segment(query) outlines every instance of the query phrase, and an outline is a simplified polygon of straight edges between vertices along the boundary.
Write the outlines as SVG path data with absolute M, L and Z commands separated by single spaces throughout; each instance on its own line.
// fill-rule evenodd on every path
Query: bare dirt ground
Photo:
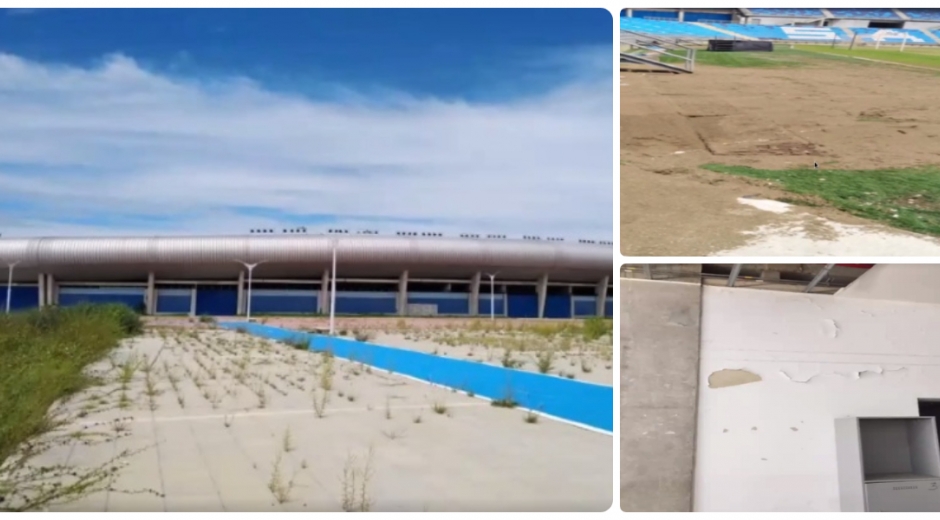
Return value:
M 715 163 L 777 169 L 812 167 L 814 162 L 831 169 L 905 167 L 940 163 L 940 104 L 936 100 L 940 78 L 934 73 L 881 65 L 853 64 L 829 59 L 798 68 L 744 68 L 699 66 L 694 74 L 680 75 L 621 72 L 621 252 L 628 256 L 786 255 L 940 255 L 940 240 L 886 227 L 832 209 L 785 205 L 776 212 L 747 205 L 748 201 L 786 197 L 785 193 L 760 181 L 700 170 L 699 165 Z
M 540 417 L 531 411 L 493 407 L 486 401 L 349 362 L 234 332 L 188 327 L 150 329 L 145 336 L 126 341 L 105 360 L 88 369 L 103 382 L 53 407 L 53 416 L 63 421 L 53 432 L 30 442 L 30 462 L 1 477 L 61 490 L 70 501 L 49 509 L 72 511 L 604 511 L 612 504 L 612 437 Z M 18 499 L 6 496 L 7 505 Z
M 371 318 L 339 317 L 336 323 L 337 332 L 343 336 L 365 340 L 379 345 L 414 350 L 437 355 L 536 372 L 546 369 L 545 373 L 609 386 L 613 384 L 613 335 L 606 335 L 590 340 L 564 327 L 571 325 L 576 331 L 581 322 L 577 320 L 566 322 L 535 320 L 464 318 Z M 255 321 L 268 325 L 307 331 L 328 329 L 328 319 L 320 317 L 260 317 Z M 151 317 L 147 323 L 193 325 L 189 318 L 171 318 Z

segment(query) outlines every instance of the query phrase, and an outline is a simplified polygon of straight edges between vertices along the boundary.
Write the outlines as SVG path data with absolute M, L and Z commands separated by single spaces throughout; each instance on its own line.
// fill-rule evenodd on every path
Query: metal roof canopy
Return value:
M 150 271 L 159 279 L 179 279 L 202 280 L 237 278 L 244 266 L 238 262 L 264 262 L 256 268 L 256 278 L 318 279 L 330 266 L 334 243 L 337 251 L 338 273 L 343 278 L 396 278 L 407 269 L 410 278 L 470 279 L 478 272 L 498 272 L 502 280 L 535 280 L 546 273 L 553 282 L 595 282 L 612 273 L 612 248 L 608 245 L 543 241 L 408 237 L 363 235 L 331 236 L 292 235 L 251 236 L 43 238 L 0 240 L 0 267 L 18 261 L 14 275 L 16 281 L 34 280 L 40 272 L 50 274 L 60 281 L 126 281 L 145 279 Z

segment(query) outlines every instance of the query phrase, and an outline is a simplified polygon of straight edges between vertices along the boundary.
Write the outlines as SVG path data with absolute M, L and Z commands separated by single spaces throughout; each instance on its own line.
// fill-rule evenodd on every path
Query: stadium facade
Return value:
M 656 8 L 652 9 L 625 9 L 621 11 L 621 29 L 646 34 L 692 40 L 716 39 L 773 40 L 801 43 L 822 43 L 897 44 L 935 46 L 940 45 L 940 8 L 793 8 L 675 9 Z
M 0 239 L 0 267 L 4 270 L 0 287 L 0 308 L 4 308 L 8 297 L 13 310 L 92 303 L 122 302 L 149 314 L 233 316 L 246 314 L 250 278 L 252 314 L 325 314 L 329 312 L 332 261 L 336 257 L 336 315 L 465 316 L 499 316 L 525 318 L 581 318 L 612 315 L 612 243 L 606 242 L 521 239 L 428 236 L 329 235 L 309 235 L 170 237 L 125 237 Z

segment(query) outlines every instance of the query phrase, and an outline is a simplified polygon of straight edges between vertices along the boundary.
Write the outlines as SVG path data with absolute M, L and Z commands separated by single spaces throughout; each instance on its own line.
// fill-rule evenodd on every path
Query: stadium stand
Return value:
M 691 23 L 676 22 L 622 17 L 620 20 L 620 25 L 622 30 L 639 32 L 647 34 L 677 38 L 695 38 L 699 39 L 708 38 L 725 38 L 729 35 Z
M 762 16 L 790 17 L 795 18 L 822 18 L 826 16 L 821 9 L 815 8 L 749 8 L 750 12 L 755 15 Z
M 900 19 L 898 15 L 891 9 L 872 9 L 850 8 L 827 8 L 832 15 L 837 18 L 860 19 L 873 19 L 896 20 Z
M 932 39 L 923 32 L 919 30 L 909 29 L 887 29 L 865 28 L 853 28 L 853 30 L 863 42 L 874 42 L 879 40 L 883 42 L 896 43 L 900 43 L 905 40 L 905 34 L 907 43 L 930 45 L 937 45 L 936 41 Z
M 902 13 L 909 17 L 911 20 L 920 21 L 936 21 L 940 22 L 940 9 L 920 8 L 918 9 L 900 9 Z

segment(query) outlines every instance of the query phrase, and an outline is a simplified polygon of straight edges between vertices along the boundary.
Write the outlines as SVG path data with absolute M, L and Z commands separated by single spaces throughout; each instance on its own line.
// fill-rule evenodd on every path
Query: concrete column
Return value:
M 148 276 L 147 288 L 145 296 L 145 311 L 146 315 L 151 315 L 155 314 L 156 306 L 155 274 L 149 271 Z
M 245 297 L 245 272 L 240 269 L 238 279 L 237 304 L 237 315 L 241 316 L 246 314 L 247 310 L 247 305 Z
M 38 305 L 40 309 L 46 306 L 46 277 L 44 273 L 38 273 L 38 288 L 39 298 Z
M 605 276 L 602 280 L 599 281 L 596 287 L 596 315 L 599 317 L 605 317 L 607 291 L 609 283 L 609 276 Z
M 620 329 L 621 353 L 620 397 L 621 445 L 620 459 L 621 509 L 626 512 L 691 512 L 693 508 L 694 465 L 699 375 L 701 296 L 701 284 L 629 279 L 621 279 Z
M 322 314 L 329 314 L 330 292 L 330 273 L 328 269 L 324 271 L 321 282 L 321 286 L 318 301 L 318 312 Z
M 197 296 L 198 286 L 193 286 L 191 290 L 190 314 L 190 316 L 196 316 L 197 300 Z
M 397 308 L 398 314 L 402 316 L 407 315 L 407 306 L 408 298 L 407 300 L 408 289 L 407 291 L 408 283 L 408 271 L 406 270 L 401 273 L 399 280 L 399 285 L 397 303 Z
M 57 284 L 53 275 L 49 274 L 47 275 L 46 292 L 47 290 L 46 303 L 47 305 L 54 306 L 58 304 Z
M 479 309 L 479 300 L 481 280 L 481 272 L 476 272 L 471 280 L 469 303 L 469 316 L 477 316 Z
M 544 274 L 539 278 L 537 287 L 538 299 L 538 318 L 544 318 L 545 306 L 547 298 L 547 291 L 548 275 Z

